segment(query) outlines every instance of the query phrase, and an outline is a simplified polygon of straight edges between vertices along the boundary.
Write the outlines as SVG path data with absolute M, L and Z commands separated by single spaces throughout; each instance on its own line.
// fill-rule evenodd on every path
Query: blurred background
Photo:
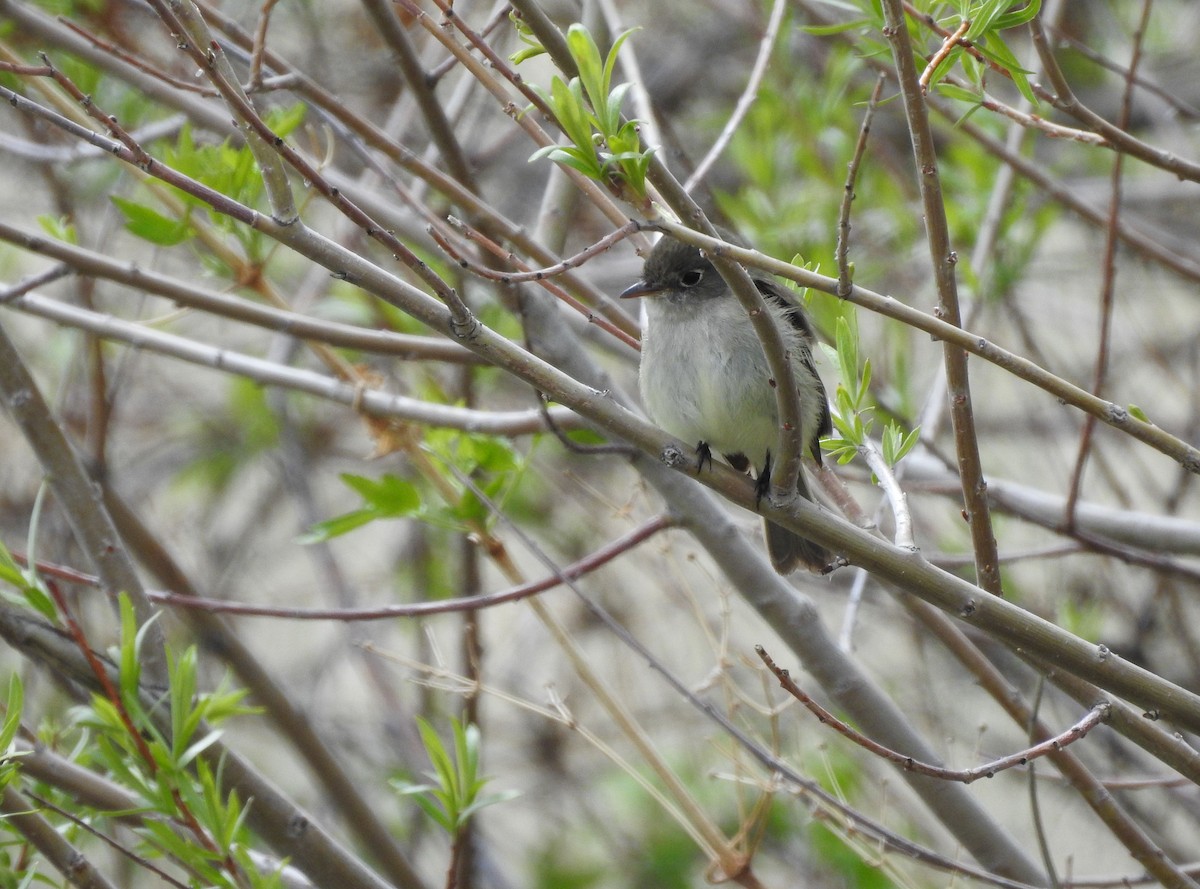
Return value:
M 393 305 L 179 190 L 145 177 L 47 120 L 9 104 L 0 111 L 0 289 L 52 267 L 25 235 L 79 246 L 74 274 L 0 301 L 0 322 L 93 478 L 108 491 L 120 531 L 150 587 L 279 610 L 206 622 L 167 604 L 161 623 L 173 651 L 198 646 L 200 688 L 252 684 L 227 655 L 234 638 L 291 705 L 286 717 L 255 686 L 246 702 L 265 708 L 221 724 L 226 741 L 374 868 L 385 858 L 297 740 L 295 721 L 320 739 L 418 876 L 411 884 L 383 866 L 393 884 L 507 887 L 687 887 L 721 876 L 712 848 L 594 690 L 592 676 L 612 691 L 712 823 L 766 886 L 944 886 L 956 862 L 986 871 L 890 765 L 849 743 L 787 698 L 753 653 L 761 643 L 811 695 L 839 709 L 687 530 L 658 530 L 634 547 L 619 542 L 668 508 L 625 453 L 590 449 L 611 439 L 556 412 L 563 428 L 546 432 L 538 393 L 505 369 L 487 366 Z M 1200 96 L 1195 3 L 1044 3 L 1038 18 L 1080 103 L 1151 147 L 1155 163 L 1098 144 L 1090 129 L 960 47 L 927 96 L 966 329 L 1194 444 L 1200 439 L 1198 182 L 1172 163 L 1195 164 Z M 444 221 L 464 218 L 534 269 L 585 250 L 618 227 L 531 142 L 517 119 L 529 103 L 490 64 L 485 70 L 514 105 L 507 110 L 435 35 L 468 43 L 432 2 L 419 3 L 428 27 L 401 4 L 284 2 L 198 5 L 263 117 L 332 184 L 455 288 L 488 327 L 571 373 L 530 314 L 549 309 L 621 399 L 636 400 L 637 320 L 608 301 L 640 275 L 639 238 L 627 238 L 571 270 L 562 287 L 628 335 L 622 339 L 537 284 L 489 280 L 477 268 L 515 269 Z M 768 255 L 836 277 L 839 206 L 876 75 L 888 71 L 856 176 L 849 245 L 854 283 L 930 314 L 938 304 L 908 126 L 878 8 L 872 2 L 550 2 L 509 5 L 459 0 L 453 12 L 528 83 L 549 92 L 559 67 L 545 54 L 512 63 L 536 9 L 562 28 L 582 21 L 602 49 L 629 27 L 612 82 L 634 84 L 622 106 L 658 159 L 684 182 L 718 140 L 729 140 L 692 193 L 710 217 Z M 1084 414 L 1000 366 L 972 357 L 969 368 L 978 443 L 1008 600 L 1189 690 L 1200 690 L 1200 515 L 1195 470 Z M 149 5 L 115 0 L 0 1 L 0 85 L 67 117 L 82 113 L 58 83 L 13 66 L 53 65 L 160 162 L 268 214 L 258 169 L 212 85 Z M 969 768 L 1029 746 L 1029 726 L 1015 722 L 889 584 L 848 567 L 788 580 L 832 641 L 893 702 L 948 766 Z M 821 334 L 818 366 L 832 397 L 845 381 L 834 345 L 839 318 L 858 331 L 857 370 L 870 361 L 869 396 L 857 406 L 877 443 L 889 424 L 918 442 L 896 466 L 922 555 L 955 574 L 975 580 L 939 341 L 826 293 L 798 290 Z M 967 793 L 1043 871 L 1049 861 L 1061 882 L 1140 880 L 1144 868 L 1052 766 L 1038 764 L 969 785 Z M 1200 801 L 1193 783 L 1103 726 L 1072 748 L 1147 838 L 1181 866 L 1198 860 Z M 44 470 L 7 414 L 0 421 L 0 541 L 17 555 L 92 573 L 55 498 L 39 503 Z M 0 647 L 0 667 L 25 683 L 24 739 L 136 792 L 105 751 L 84 694 L 26 654 Z M 452 747 L 451 717 L 478 725 L 484 793 L 517 792 L 477 812 L 468 831 L 445 831 L 403 788 L 432 767 L 417 715 Z M 490 593 L 541 577 L 618 541 L 616 558 L 569 589 L 559 585 L 538 600 L 573 641 L 566 648 L 524 602 L 429 617 L 352 620 L 355 611 Z M 324 344 L 137 285 L 131 268 L 328 325 L 421 338 Z M 428 284 L 295 170 L 290 185 L 306 226 L 423 290 Z M 99 813 L 75 788 L 33 775 L 20 782 L 193 885 L 206 884 L 156 833 Z M 371 419 L 346 402 L 303 391 L 304 374 L 497 418 L 494 429 L 403 413 Z M 1086 712 L 987 637 L 970 633 L 1055 732 Z M 844 487 L 887 540 L 897 527 L 864 461 L 828 458 L 819 489 Z M 120 644 L 114 607 L 90 585 L 56 580 L 94 649 Z M 53 813 L 46 816 L 121 886 L 160 885 L 160 878 Z M 1028 82 L 1054 92 L 1024 24 L 989 34 L 979 49 L 1018 61 Z M 847 810 L 779 780 L 696 703 L 714 709 Z M 1022 4 L 921 2 L 912 7 L 945 27 Z M 60 879 L 13 831 L 4 847 L 14 887 L 30 872 Z M 937 868 L 863 830 L 848 809 L 943 858 Z M 104 332 L 105 318 L 170 336 L 165 346 L 134 346 Z M 919 71 L 945 40 L 919 16 L 908 20 Z M 762 547 L 758 517 L 725 504 L 737 532 Z M 654 657 L 636 653 L 582 599 L 599 605 Z M 436 224 L 471 261 L 468 269 L 429 235 Z M 186 357 L 187 343 L 215 350 L 206 367 Z M 299 620 L 291 609 L 342 609 L 341 615 Z M 556 138 L 561 135 L 539 110 L 525 111 Z M 215 352 L 261 362 L 233 367 Z

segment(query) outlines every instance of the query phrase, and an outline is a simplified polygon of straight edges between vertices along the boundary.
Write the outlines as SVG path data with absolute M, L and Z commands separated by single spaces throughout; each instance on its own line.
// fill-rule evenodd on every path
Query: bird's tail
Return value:
M 765 521 L 765 536 L 768 553 L 774 569 L 781 575 L 787 575 L 802 566 L 816 573 L 827 573 L 835 560 L 834 554 L 823 546 L 807 539 L 790 530 L 769 521 Z M 813 501 L 802 469 L 798 478 L 798 493 L 807 500 Z

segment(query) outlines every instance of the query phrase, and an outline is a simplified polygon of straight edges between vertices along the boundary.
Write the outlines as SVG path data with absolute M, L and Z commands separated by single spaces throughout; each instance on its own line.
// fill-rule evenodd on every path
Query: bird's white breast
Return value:
M 743 453 L 761 468 L 767 451 L 775 448 L 779 433 L 775 396 L 765 355 L 748 316 L 736 298 L 730 297 L 675 302 L 665 297 L 647 300 L 647 326 L 643 338 L 640 386 L 644 406 L 652 420 L 688 445 L 706 441 L 713 450 L 726 454 Z M 802 336 L 782 317 L 782 309 L 768 305 L 788 347 L 795 376 Z M 800 375 L 804 437 L 812 430 L 820 410 L 819 396 L 804 384 L 805 376 Z

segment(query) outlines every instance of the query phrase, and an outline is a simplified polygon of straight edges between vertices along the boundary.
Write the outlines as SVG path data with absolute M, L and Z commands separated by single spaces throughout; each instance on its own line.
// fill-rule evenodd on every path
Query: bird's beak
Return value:
M 657 296 L 665 292 L 666 288 L 653 286 L 643 281 L 639 281 L 634 284 L 622 292 L 619 296 L 620 299 L 630 299 Z

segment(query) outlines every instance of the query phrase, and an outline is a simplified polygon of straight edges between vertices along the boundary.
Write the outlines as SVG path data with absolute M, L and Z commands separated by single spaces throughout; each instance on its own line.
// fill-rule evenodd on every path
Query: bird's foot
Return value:
M 701 441 L 696 444 L 696 449 L 698 453 L 698 458 L 696 470 L 698 476 L 703 469 L 706 462 L 711 470 L 712 464 L 712 450 L 706 441 Z

